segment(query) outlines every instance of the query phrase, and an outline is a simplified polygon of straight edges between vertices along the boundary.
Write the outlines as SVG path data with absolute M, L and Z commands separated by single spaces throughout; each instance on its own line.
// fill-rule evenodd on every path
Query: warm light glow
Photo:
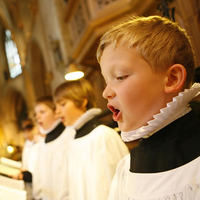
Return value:
M 14 152 L 14 148 L 12 146 L 8 146 L 7 149 L 7 150 L 9 153 L 13 153 Z
M 74 71 L 76 72 L 71 72 L 65 75 L 65 79 L 68 80 L 77 80 L 83 77 L 84 75 L 85 74 L 81 71 Z

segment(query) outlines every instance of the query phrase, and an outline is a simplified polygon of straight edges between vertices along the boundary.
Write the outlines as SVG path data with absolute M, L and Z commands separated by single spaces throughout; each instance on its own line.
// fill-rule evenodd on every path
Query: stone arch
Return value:
M 32 77 L 32 81 L 34 82 L 34 90 L 37 98 L 44 95 L 51 94 L 51 90 L 49 81 L 48 80 L 48 73 L 47 73 L 45 64 L 41 50 L 38 44 L 34 41 L 31 42 L 30 53 L 30 60 L 31 60 L 30 64 L 30 68 Z

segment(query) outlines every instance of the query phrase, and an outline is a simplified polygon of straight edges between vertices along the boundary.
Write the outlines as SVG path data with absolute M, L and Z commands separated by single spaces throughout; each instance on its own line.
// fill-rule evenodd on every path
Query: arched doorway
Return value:
M 21 121 L 27 117 L 27 107 L 26 102 L 23 96 L 20 92 L 15 89 L 11 87 L 9 87 L 5 92 L 2 98 L 1 107 L 1 129 L 7 146 L 10 145 L 16 148 L 17 148 L 17 152 L 19 149 L 19 153 L 17 156 L 16 160 L 20 159 L 21 154 L 21 150 L 23 146 L 24 142 L 24 138 L 22 132 L 20 131 L 21 127 Z

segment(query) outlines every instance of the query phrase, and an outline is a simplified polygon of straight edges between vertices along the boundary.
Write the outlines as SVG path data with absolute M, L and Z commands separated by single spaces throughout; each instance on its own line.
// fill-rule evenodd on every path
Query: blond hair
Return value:
M 88 80 L 82 79 L 81 80 L 73 81 L 68 81 L 63 83 L 56 88 L 54 94 L 54 101 L 57 102 L 58 102 L 63 99 L 68 99 L 73 101 L 78 108 L 81 108 L 83 103 L 86 98 L 88 100 L 86 107 L 87 110 L 95 107 L 95 100 L 94 91 L 91 85 Z
M 185 30 L 179 27 L 177 23 L 173 22 L 166 18 L 158 16 L 153 16 L 145 17 L 133 16 L 129 21 L 125 22 L 113 27 L 104 34 L 101 39 L 99 46 L 97 50 L 97 59 L 99 63 L 104 50 L 108 45 L 113 44 L 116 48 L 118 44 L 119 45 L 123 45 L 130 49 L 135 48 L 141 55 L 150 65 L 152 69 L 155 73 L 163 72 L 164 71 L 174 64 L 182 64 L 185 68 L 187 72 L 187 78 L 185 83 L 185 87 L 189 87 L 193 81 L 195 65 L 195 61 L 194 54 L 191 44 L 190 40 Z

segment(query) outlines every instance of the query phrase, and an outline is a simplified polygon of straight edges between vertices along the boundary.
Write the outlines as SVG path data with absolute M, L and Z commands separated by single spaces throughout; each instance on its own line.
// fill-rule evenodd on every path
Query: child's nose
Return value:
M 58 107 L 57 106 L 55 112 L 55 113 L 58 117 L 60 113 L 60 111 Z
M 39 114 L 36 114 L 35 117 L 36 120 L 40 119 L 39 118 Z
M 111 98 L 115 97 L 115 93 L 113 89 L 109 87 L 108 83 L 105 89 L 104 88 L 103 94 L 102 94 L 105 99 L 113 99 Z

